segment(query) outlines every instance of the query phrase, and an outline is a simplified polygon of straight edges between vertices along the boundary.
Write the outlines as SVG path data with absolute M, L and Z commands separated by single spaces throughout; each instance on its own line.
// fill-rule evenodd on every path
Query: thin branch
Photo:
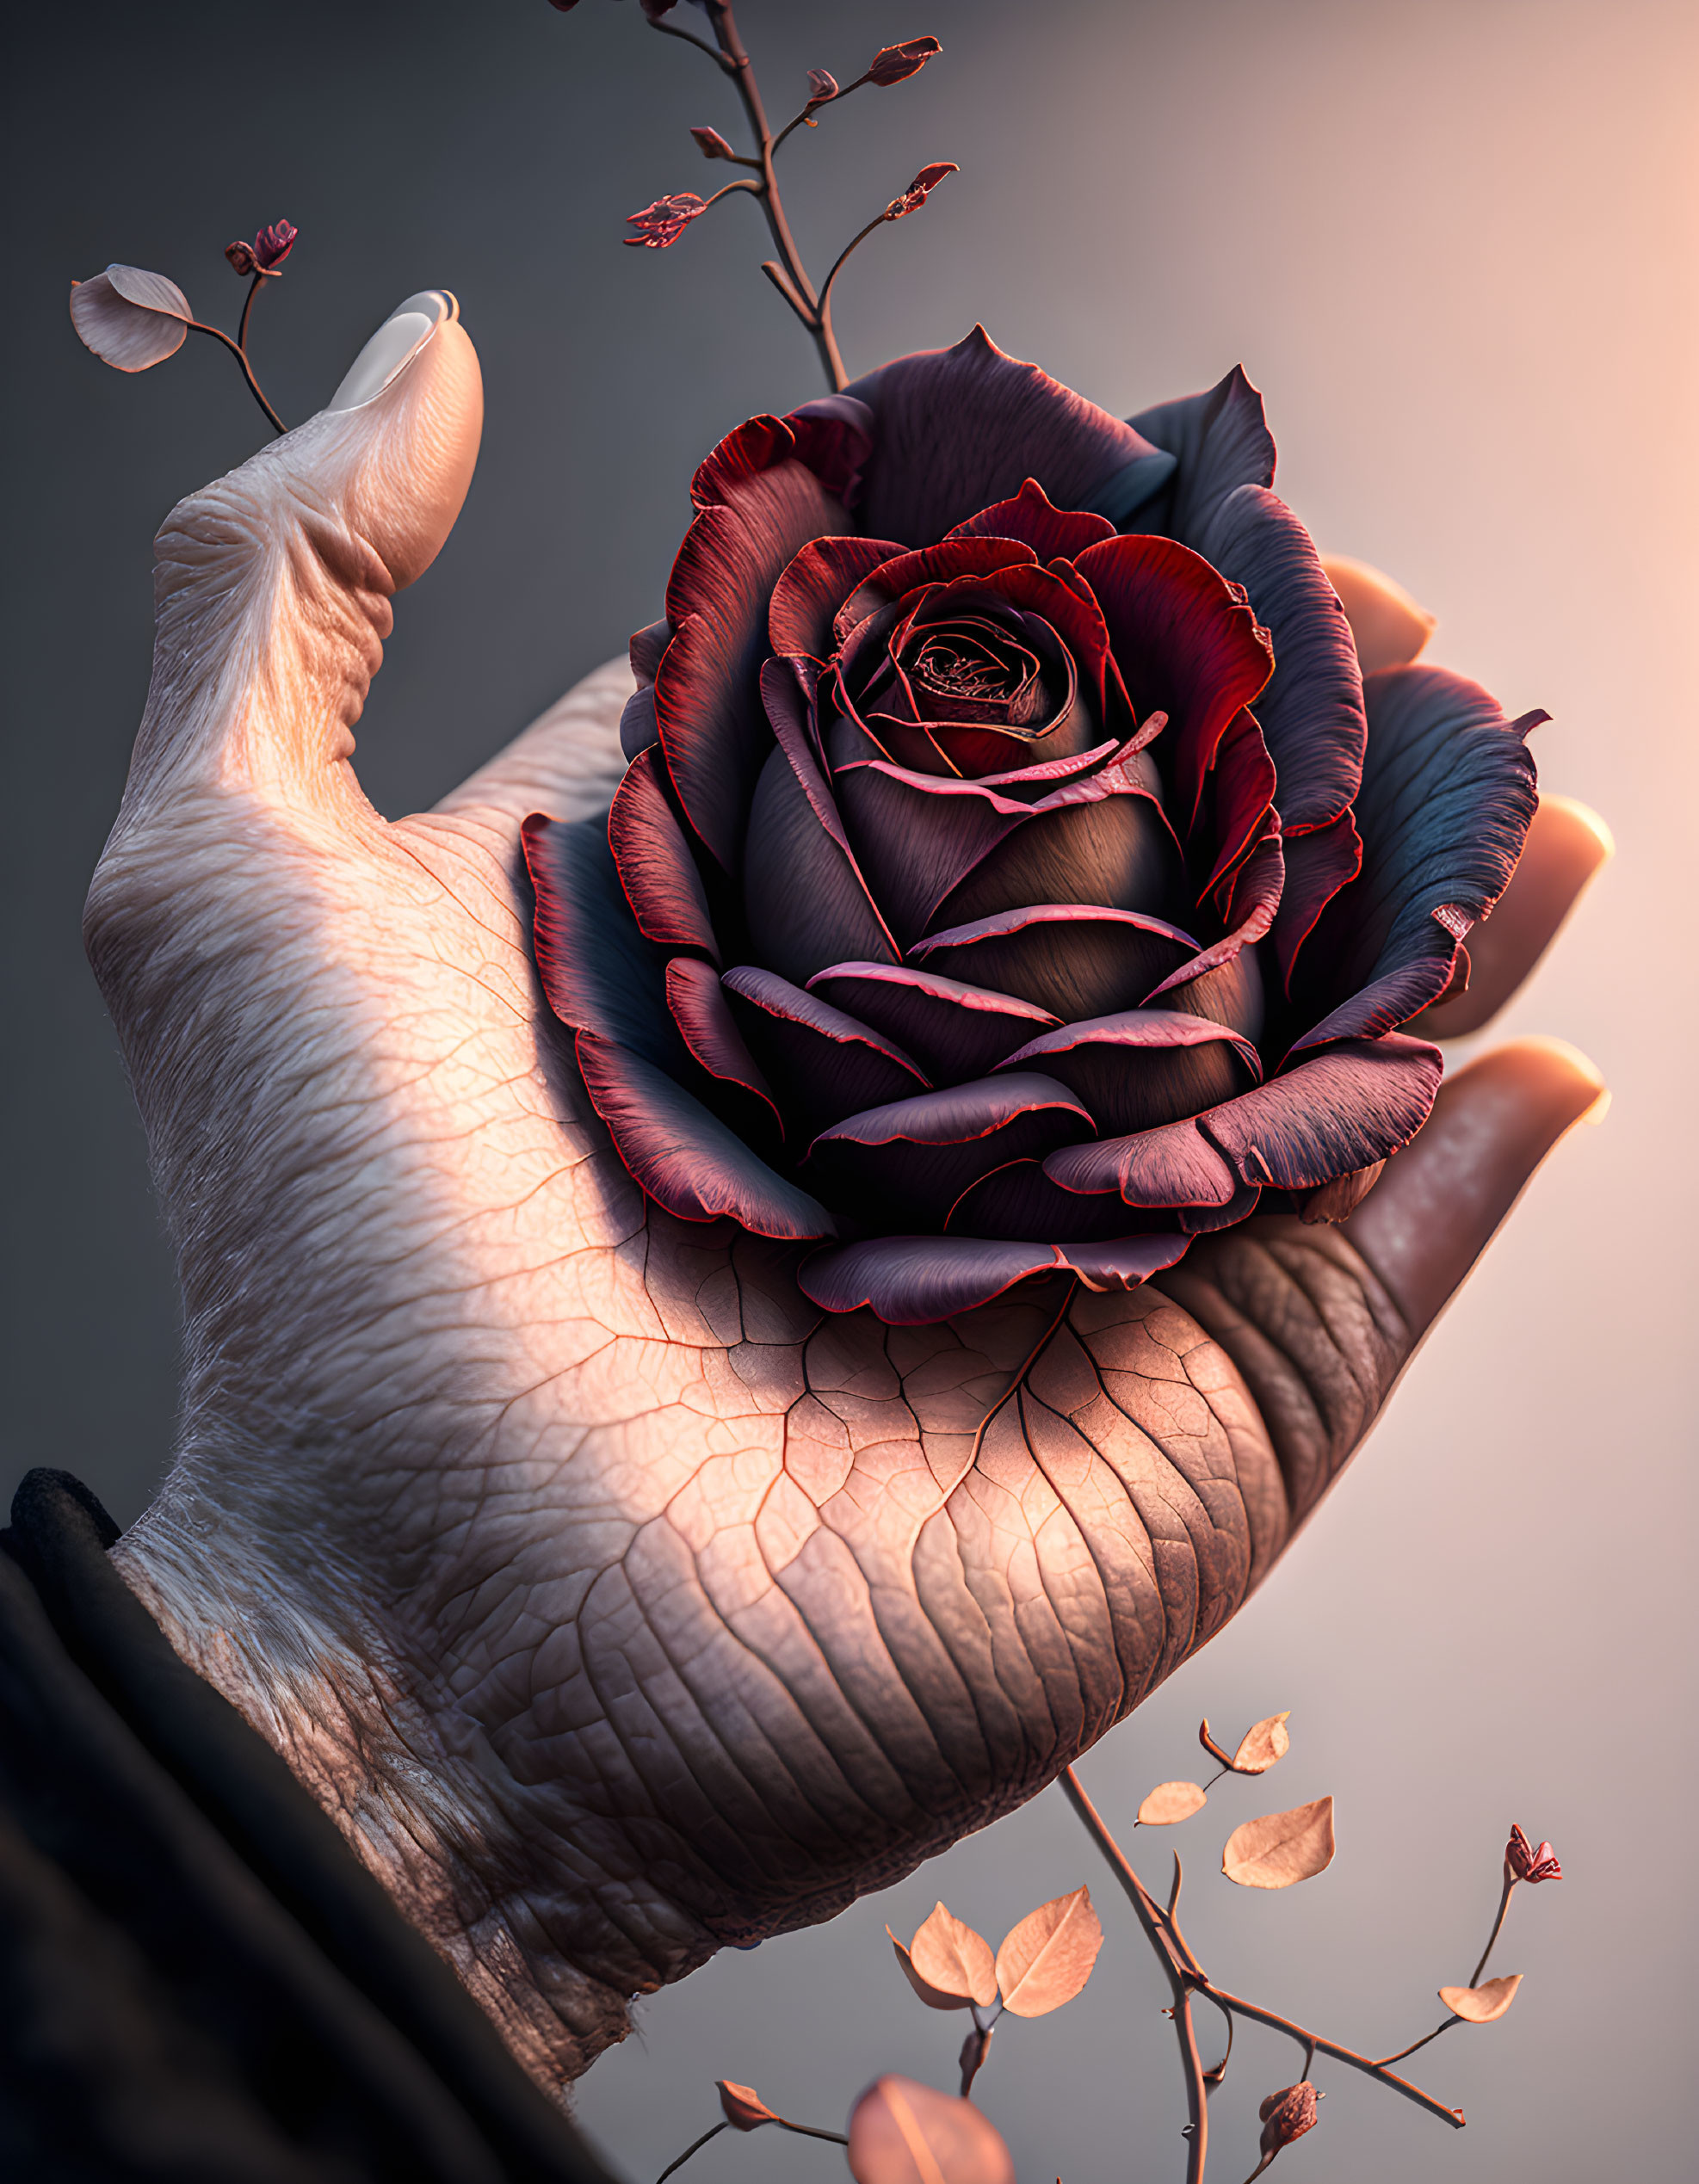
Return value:
M 664 21 L 649 18 L 649 28 L 663 34 L 677 39 L 702 51 L 725 72 L 731 72 L 731 65 L 721 52 L 714 46 L 692 33 Z
M 829 318 L 831 291 L 841 268 L 860 244 L 887 221 L 887 213 L 883 211 L 851 238 L 832 265 L 821 288 L 819 301 L 819 308 L 823 315 Z
M 1226 2009 L 1285 2033 L 1311 2053 L 1322 2053 L 1363 2073 L 1456 2128 L 1463 2128 L 1466 2119 L 1461 2111 L 1447 2107 L 1419 2088 L 1398 2076 L 1376 2062 L 1229 1992 L 1204 1979 L 1197 1981 L 1200 1990 Z
M 821 2128 L 799 2125 L 782 2118 L 774 2119 L 782 2129 L 800 2135 L 806 2136 L 844 2146 L 848 2146 L 849 2141 L 844 2134 Z
M 1208 2147 L 1208 2090 L 1193 2025 L 1188 1969 L 1169 1940 L 1166 1919 L 1144 1887 L 1096 1810 L 1072 1766 L 1060 1777 L 1061 1787 L 1128 1899 L 1169 1979 L 1174 1996 L 1173 2017 L 1180 2045 L 1189 2113 L 1186 2184 L 1202 2184 Z
M 244 301 L 236 339 L 238 347 L 245 355 L 248 326 L 254 301 L 263 284 L 268 277 L 263 270 L 256 268 L 252 277 L 250 288 Z
M 1454 2014 L 1434 2029 L 1402 2049 L 1379 2059 L 1377 2067 L 1382 2067 L 1406 2058 L 1437 2038 L 1454 2025 L 1462 2021 Z
M 223 343 L 237 359 L 250 392 L 278 435 L 284 435 L 287 429 L 261 389 L 243 349 L 220 329 L 191 319 L 183 322 L 189 330 L 208 335 Z
M 655 2184 L 662 2184 L 702 2148 L 730 2125 L 728 2120 L 722 2119 L 697 2138 L 660 2173 Z
M 1486 1946 L 1469 1982 L 1471 1987 L 1477 1987 L 1504 1923 L 1512 1893 L 1517 1884 L 1517 1879 L 1506 1864 L 1501 1897 L 1496 1918 Z

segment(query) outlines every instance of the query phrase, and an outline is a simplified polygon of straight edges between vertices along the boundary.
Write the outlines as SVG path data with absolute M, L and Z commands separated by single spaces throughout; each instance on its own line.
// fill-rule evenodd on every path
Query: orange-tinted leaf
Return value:
M 1199 1740 L 1201 1744 L 1223 1768 L 1231 1768 L 1232 1762 L 1230 1756 L 1212 1737 L 1207 1716 L 1200 1724 Z
M 93 352 L 114 367 L 131 373 L 150 368 L 173 355 L 183 342 L 192 312 L 182 291 L 163 275 L 132 267 L 113 265 L 87 281 L 71 283 L 70 310 L 77 334 Z
M 1222 1853 L 1222 1870 L 1227 1878 L 1242 1885 L 1270 1889 L 1285 1887 L 1319 1873 L 1331 1863 L 1336 1851 L 1332 1798 L 1328 1796 L 1294 1809 L 1248 1821 L 1233 1832 Z
M 1232 1762 L 1233 1769 L 1241 1774 L 1261 1774 L 1278 1761 L 1289 1749 L 1289 1737 L 1284 1724 L 1289 1719 L 1289 1710 L 1258 1722 L 1244 1736 Z
M 1148 1826 L 1167 1826 L 1182 1821 L 1201 1810 L 1207 1801 L 1204 1789 L 1192 1781 L 1177 1780 L 1160 1784 L 1146 1795 L 1138 1809 L 1137 1823 Z
M 1488 2023 L 1500 2017 L 1510 2008 L 1523 1977 L 1520 1973 L 1492 1978 L 1477 1988 L 1451 1985 L 1439 1990 L 1439 1998 L 1455 2015 L 1472 2023 Z
M 997 1979 L 993 1953 L 988 1943 L 973 1929 L 958 1919 L 940 1902 L 915 1934 L 909 1953 L 914 1971 L 931 1988 L 945 1996 L 989 2006 L 997 1997 Z
M 779 2120 L 775 2113 L 763 2103 L 752 2088 L 731 2082 L 716 2082 L 721 2105 L 726 2121 L 740 2132 L 750 2132 L 764 2124 Z
M 862 2093 L 850 2114 L 848 2163 L 856 2184 L 1015 2184 L 1015 2165 L 998 2131 L 973 2103 L 937 2091 L 904 2076 L 887 2074 Z
M 937 1990 L 924 1980 L 915 1968 L 909 1949 L 899 1940 L 887 1925 L 887 1931 L 892 1941 L 899 1965 L 913 1991 L 928 2007 L 941 2010 L 954 2010 L 970 2007 L 970 1997 Z
M 995 1970 L 1004 2008 L 1017 2016 L 1034 2017 L 1047 2014 L 1074 1997 L 1087 1982 L 1103 1940 L 1103 1931 L 1085 1885 L 1069 1895 L 1048 1901 L 1023 1919 L 1006 1935 L 998 1952 Z

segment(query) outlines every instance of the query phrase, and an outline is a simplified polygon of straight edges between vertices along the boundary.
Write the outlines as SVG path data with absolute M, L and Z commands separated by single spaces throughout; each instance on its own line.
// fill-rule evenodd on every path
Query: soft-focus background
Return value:
M 1153 1882 L 1177 1840 L 1195 1946 L 1222 1982 L 1375 2052 L 1408 2040 L 1439 2015 L 1435 1988 L 1467 1977 L 1496 1897 L 1498 1851 L 1512 1817 L 1556 1842 L 1566 1879 L 1517 1899 L 1498 1967 L 1529 1979 L 1511 2015 L 1453 2033 L 1419 2058 L 1419 2076 L 1471 2117 L 1464 2133 L 1434 2121 L 1334 2066 L 1319 2129 L 1285 2158 L 1294 2178 L 1644 2183 L 1694 2174 L 1691 2089 L 1696 780 L 1692 655 L 1699 492 L 1699 17 L 1688 0 L 744 0 L 743 20 L 773 107 L 798 104 L 809 65 L 849 79 L 880 42 L 935 31 L 946 51 L 899 89 L 864 93 L 787 150 L 800 237 L 816 269 L 924 160 L 955 158 L 962 169 L 922 215 L 875 238 L 843 277 L 839 324 L 852 369 L 953 339 L 981 318 L 1000 344 L 1121 412 L 1212 382 L 1241 359 L 1268 400 L 1282 488 L 1325 546 L 1392 570 L 1441 617 L 1434 656 L 1486 681 L 1513 713 L 1541 704 L 1542 778 L 1608 815 L 1622 853 L 1502 1028 L 1557 1032 L 1603 1066 L 1616 1102 L 1562 1148 L 1401 1389 L 1358 1466 L 1262 1597 L 1097 1754 L 1084 1774 L 1109 1813 L 1127 1823 L 1156 1780 L 1199 1772 L 1198 1717 L 1232 1734 L 1274 1709 L 1292 1709 L 1293 1753 L 1263 1785 L 1224 1783 L 1204 1815 L 1134 1847 Z M 240 460 L 265 436 L 229 359 L 192 340 L 168 365 L 125 379 L 74 342 L 64 309 L 71 277 L 114 259 L 168 272 L 203 313 L 233 324 L 242 289 L 220 257 L 231 238 L 285 213 L 302 230 L 285 280 L 257 308 L 255 347 L 268 390 L 287 420 L 325 399 L 366 334 L 411 291 L 447 283 L 484 362 L 489 420 L 478 478 L 456 534 L 415 591 L 360 731 L 361 773 L 386 811 L 428 804 L 658 610 L 692 465 L 725 429 L 819 392 L 806 342 L 758 274 L 752 211 L 733 202 L 663 256 L 621 249 L 621 217 L 665 190 L 707 188 L 685 129 L 735 104 L 701 57 L 646 32 L 637 7 L 540 0 L 296 0 L 12 11 L 5 123 L 9 1341 L 1 1482 L 35 1463 L 74 1467 L 124 1521 L 142 1508 L 171 1435 L 176 1310 L 137 1126 L 77 932 L 81 897 L 120 793 L 150 658 L 149 539 L 176 497 Z M 716 2115 L 712 2079 L 749 2081 L 804 2120 L 840 2124 L 850 2099 L 886 2067 L 951 2087 L 961 2019 L 927 2013 L 907 1995 L 882 1923 L 906 1936 L 939 1894 L 993 1939 L 1038 1901 L 1090 1877 L 1109 1938 L 1087 1994 L 1055 2017 L 1004 2023 L 980 2085 L 1026 2181 L 1178 2178 L 1183 2118 L 1165 1990 L 1057 1792 L 829 1928 L 726 1958 L 639 2012 L 640 2033 L 586 2082 L 580 2109 L 633 2180 L 649 2177 Z M 1340 1852 L 1325 1877 L 1278 1896 L 1236 1891 L 1214 1871 L 1226 1830 L 1254 1813 L 1333 1791 Z M 1254 2162 L 1256 2098 L 1297 2076 L 1296 2051 L 1273 2035 L 1245 2033 L 1215 2110 L 1214 2175 L 1236 2181 Z M 842 2175 L 832 2150 L 770 2132 L 712 2146 L 690 2174 L 713 2184 Z

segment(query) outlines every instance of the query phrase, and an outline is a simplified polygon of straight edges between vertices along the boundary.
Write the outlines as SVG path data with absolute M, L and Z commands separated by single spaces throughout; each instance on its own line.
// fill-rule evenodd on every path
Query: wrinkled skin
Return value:
M 1265 1218 L 1200 1244 L 1176 1272 L 1136 1293 L 1096 1296 L 1058 1277 L 944 1325 L 897 1330 L 808 1306 L 794 1284 L 794 1249 L 650 1212 L 613 1153 L 534 983 L 518 826 L 533 809 L 570 818 L 604 809 L 616 780 L 624 666 L 601 670 L 435 811 L 388 824 L 360 794 L 349 732 L 389 626 L 388 595 L 428 565 L 459 510 L 475 457 L 481 398 L 471 343 L 445 323 L 390 389 L 358 410 L 324 412 L 176 510 L 162 533 L 156 676 L 123 805 L 88 904 L 88 945 L 128 1058 L 182 1270 L 188 1329 L 182 1439 L 162 1495 L 115 1553 L 180 1650 L 269 1736 L 547 2082 L 571 2076 L 625 2029 L 628 1998 L 687 1972 L 720 1946 L 819 1919 L 1037 1791 L 1236 1611 L 1362 1440 L 1410 1353 L 1546 1151 L 1597 1096 L 1597 1077 L 1566 1050 L 1530 1042 L 1473 1065 L 1344 1227 Z M 1548 806 L 1504 908 L 1505 952 L 1481 935 L 1477 978 L 1498 996 L 1534 960 L 1602 852 L 1597 833 L 1566 806 Z

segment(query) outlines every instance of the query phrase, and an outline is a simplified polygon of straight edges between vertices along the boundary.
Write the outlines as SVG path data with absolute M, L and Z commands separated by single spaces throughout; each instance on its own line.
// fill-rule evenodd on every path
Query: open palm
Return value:
M 1232 1616 L 1362 1440 L 1415 1346 L 1543 1154 L 1597 1095 L 1597 1079 L 1566 1050 L 1529 1041 L 1472 1066 L 1343 1228 L 1264 1218 L 1198 1243 L 1177 1270 L 1136 1292 L 1097 1294 L 1058 1274 L 945 1324 L 910 1329 L 820 1314 L 795 1288 L 796 1250 L 648 1210 L 590 1107 L 532 971 L 520 821 L 602 810 L 617 780 L 623 666 L 601 669 L 433 813 L 386 824 L 357 788 L 350 732 L 389 624 L 388 596 L 429 564 L 460 509 L 475 457 L 481 403 L 472 344 L 435 301 L 422 347 L 385 385 L 382 354 L 321 414 L 176 511 L 163 533 L 155 679 L 123 806 L 89 901 L 89 947 L 128 1057 L 182 1272 L 188 1333 L 182 1443 L 160 1499 L 116 1552 L 182 1652 L 272 1738 L 542 2076 L 570 2076 L 624 2030 L 628 1998 L 684 1973 L 718 1947 L 820 1918 L 1034 1793 Z M 1479 1014 L 1532 963 L 1602 852 L 1582 818 L 1549 805 L 1478 961 Z

